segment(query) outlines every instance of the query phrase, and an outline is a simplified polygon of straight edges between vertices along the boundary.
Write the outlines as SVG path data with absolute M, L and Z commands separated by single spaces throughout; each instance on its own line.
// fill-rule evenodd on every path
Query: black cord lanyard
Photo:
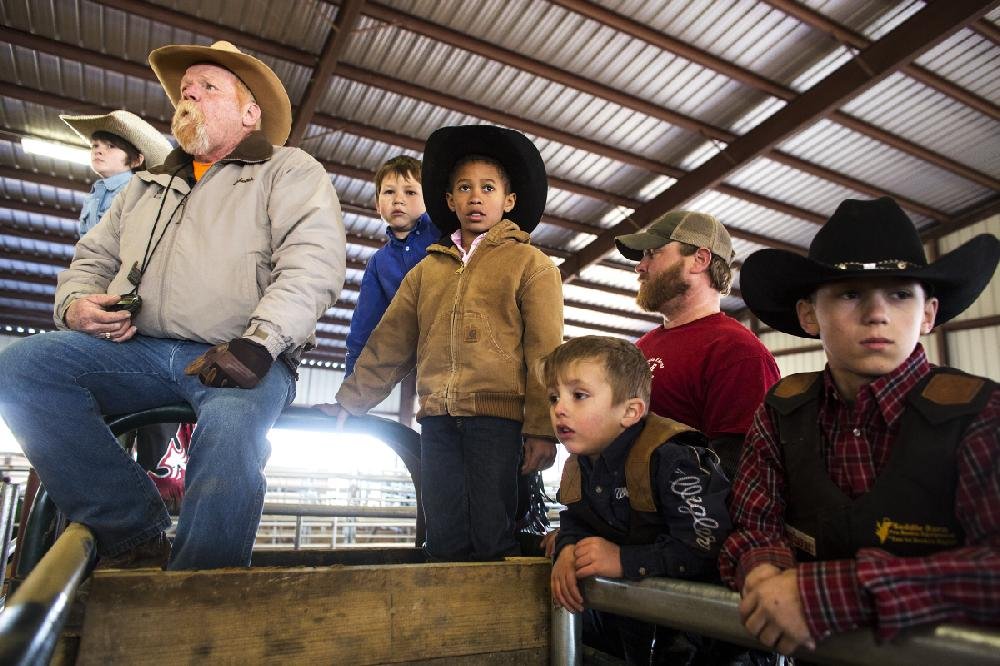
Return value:
M 131 293 L 137 294 L 141 280 L 153 255 L 163 239 L 168 228 L 175 218 L 177 212 L 183 208 L 191 191 L 185 193 L 172 212 L 169 218 L 164 225 L 154 245 L 153 238 L 158 224 L 161 218 L 163 209 L 174 178 L 185 165 L 181 165 L 172 174 L 167 186 L 164 191 L 160 206 L 149 237 L 141 266 L 136 261 L 128 272 L 128 280 L 134 287 Z

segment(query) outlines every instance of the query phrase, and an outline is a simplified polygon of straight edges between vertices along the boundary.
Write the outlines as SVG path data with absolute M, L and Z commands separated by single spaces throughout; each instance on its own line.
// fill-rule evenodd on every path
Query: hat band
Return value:
M 902 270 L 922 267 L 921 265 L 902 260 L 883 260 L 881 261 L 868 263 L 864 262 L 843 262 L 833 264 L 832 267 L 841 270 Z

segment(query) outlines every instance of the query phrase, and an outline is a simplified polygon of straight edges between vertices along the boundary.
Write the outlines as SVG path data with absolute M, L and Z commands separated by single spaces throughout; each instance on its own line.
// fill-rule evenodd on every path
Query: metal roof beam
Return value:
M 375 18 L 479 55 L 604 99 L 673 125 L 686 128 L 708 139 L 730 143 L 739 136 L 730 131 L 682 114 L 575 74 L 444 27 L 375 3 L 368 3 L 365 13 Z M 948 219 L 946 214 L 901 195 L 875 187 L 868 183 L 775 149 L 768 152 L 769 158 L 802 171 L 874 197 L 891 196 L 911 211 L 939 220 Z M 999 181 L 859 120 L 847 116 L 845 120 L 857 131 L 883 141 L 894 147 L 981 182 L 988 187 L 993 183 L 1000 187 Z M 590 18 L 613 16 L 619 18 L 611 26 L 639 38 L 655 39 L 660 33 L 592 4 L 573 0 L 559 4 L 592 9 L 596 13 Z M 725 68 L 725 61 L 706 54 L 702 59 L 692 58 L 696 63 L 730 71 L 740 70 L 746 72 L 740 79 L 756 87 L 763 78 L 733 65 Z M 765 93 L 779 88 L 785 91 L 781 99 L 792 99 L 798 94 L 775 83 Z M 821 224 L 826 220 L 817 214 L 816 218 L 804 217 L 808 221 Z M 684 53 L 705 53 L 685 45 Z M 682 43 L 663 35 L 672 47 Z
M 646 226 L 659 215 L 679 206 L 703 190 L 712 186 L 731 173 L 840 103 L 868 88 L 902 65 L 910 61 L 942 39 L 982 15 L 992 3 L 979 0 L 953 0 L 927 5 L 879 41 L 870 46 L 803 95 L 799 97 L 728 146 L 723 152 L 707 161 L 635 212 L 632 216 L 611 228 L 560 266 L 564 279 L 572 278 L 588 265 L 597 261 L 614 247 L 614 237 Z
M 763 0 L 770 5 L 808 25 L 831 36 L 841 43 L 859 50 L 868 48 L 872 43 L 869 39 L 857 32 L 794 0 Z M 916 64 L 908 63 L 898 68 L 904 73 L 939 92 L 957 100 L 995 120 L 1000 119 L 1000 107 L 988 100 L 979 96 Z M 978 28 L 988 31 L 988 21 L 978 20 L 968 23 L 969 27 Z
M 643 25 L 629 18 L 586 0 L 552 0 L 557 4 L 595 21 L 682 57 L 704 67 L 725 75 L 756 90 L 786 101 L 794 100 L 800 94 L 791 88 Z M 839 110 L 832 109 L 827 115 L 831 120 L 910 155 L 989 188 L 1000 189 L 1000 180 Z M 943 213 L 933 214 L 928 206 L 919 211 L 908 198 L 880 190 L 858 180 L 851 184 L 841 179 L 844 175 L 775 149 L 769 152 L 768 156 L 778 161 L 875 197 L 889 195 L 901 203 L 906 202 L 907 208 L 936 219 L 947 219 Z M 729 143 L 737 136 L 702 122 L 698 131 L 706 136 Z M 620 97 L 630 97 L 617 92 Z
M 337 14 L 302 98 L 297 107 L 287 144 L 295 147 L 299 145 L 309 124 L 312 120 L 321 97 L 328 89 L 329 81 L 336 67 L 338 60 L 345 50 L 351 34 L 357 24 L 365 0 L 346 0 L 337 8 Z

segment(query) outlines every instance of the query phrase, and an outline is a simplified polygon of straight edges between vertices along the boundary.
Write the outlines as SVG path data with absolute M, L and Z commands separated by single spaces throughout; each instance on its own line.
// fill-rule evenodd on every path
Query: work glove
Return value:
M 246 338 L 236 338 L 228 342 L 214 346 L 189 364 L 185 369 L 186 375 L 198 375 L 201 382 L 207 386 L 222 388 L 237 387 L 247 389 L 254 388 L 267 373 L 273 362 L 270 352 L 263 346 Z

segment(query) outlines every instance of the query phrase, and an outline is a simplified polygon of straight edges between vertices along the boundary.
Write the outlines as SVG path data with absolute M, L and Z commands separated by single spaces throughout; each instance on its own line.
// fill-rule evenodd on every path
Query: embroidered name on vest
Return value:
M 880 544 L 920 544 L 950 547 L 958 545 L 959 541 L 958 535 L 947 526 L 913 523 L 903 523 L 894 521 L 888 516 L 875 523 L 875 532 Z
M 253 181 L 255 177 L 250 177 L 246 178 L 240 178 L 235 181 L 233 185 L 235 186 L 236 185 L 242 183 L 248 183 Z

